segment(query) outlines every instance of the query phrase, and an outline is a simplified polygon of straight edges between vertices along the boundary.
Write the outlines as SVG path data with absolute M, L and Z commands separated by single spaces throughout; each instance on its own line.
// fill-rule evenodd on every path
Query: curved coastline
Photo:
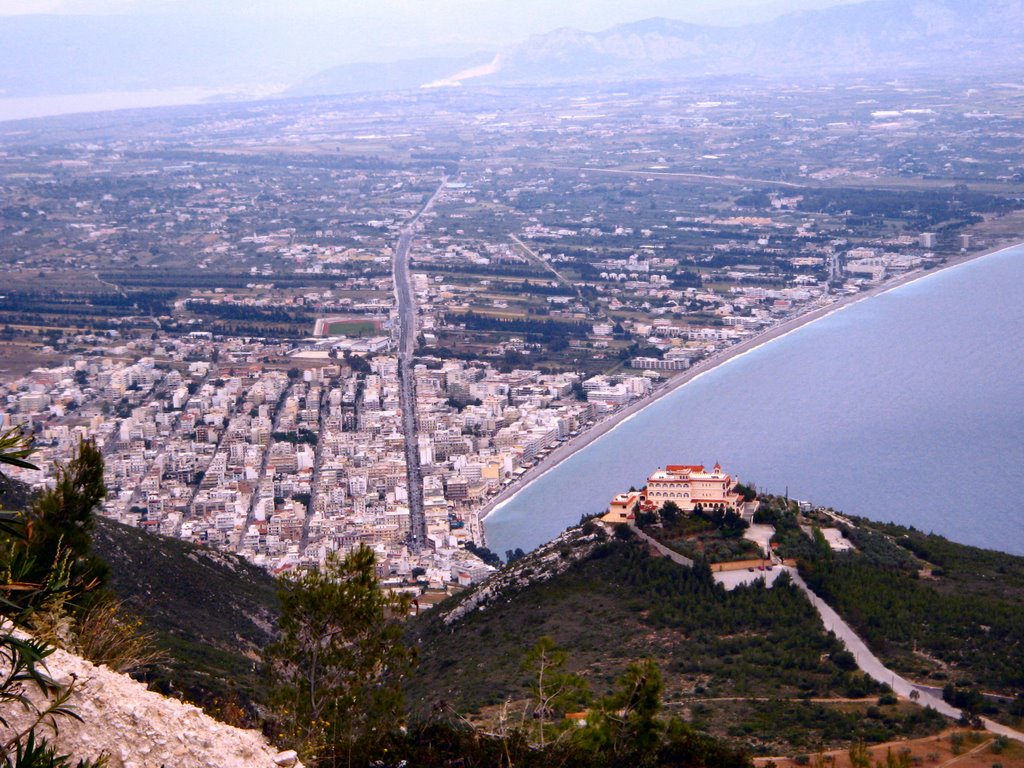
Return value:
M 475 517 L 474 526 L 480 533 L 480 538 L 485 541 L 486 535 L 483 525 L 487 517 L 507 504 L 534 482 L 580 451 L 607 435 L 659 400 L 714 370 L 757 349 L 858 303 L 986 257 L 1024 246 L 1024 241 L 1008 241 L 979 252 L 958 256 L 932 269 L 917 269 L 891 279 L 864 292 L 843 297 L 833 302 L 785 320 L 752 337 L 719 352 L 689 369 L 667 380 L 653 394 L 634 403 L 602 420 L 586 431 L 554 450 L 538 464 L 528 469 L 524 475 L 473 513 Z

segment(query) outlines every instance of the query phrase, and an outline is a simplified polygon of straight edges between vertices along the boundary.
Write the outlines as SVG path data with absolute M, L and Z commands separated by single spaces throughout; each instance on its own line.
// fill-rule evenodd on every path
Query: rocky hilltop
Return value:
M 299 766 L 294 752 L 279 752 L 258 732 L 231 727 L 209 717 L 196 707 L 155 693 L 126 675 L 116 673 L 61 650 L 56 650 L 47 660 L 47 669 L 54 680 L 73 689 L 67 705 L 81 720 L 65 716 L 39 730 L 62 752 L 94 759 L 106 754 L 109 768 L 160 768 L 167 765 L 176 768 L 273 768 L 277 766 Z M 12 729 L 29 724 L 35 715 L 28 710 L 11 708 L 4 715 Z

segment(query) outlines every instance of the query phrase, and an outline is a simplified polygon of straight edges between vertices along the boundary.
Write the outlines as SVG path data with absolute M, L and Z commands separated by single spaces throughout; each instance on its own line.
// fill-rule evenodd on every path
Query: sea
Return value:
M 0 98 L 0 122 L 59 116 L 63 115 L 129 109 L 197 104 L 223 95 L 219 90 L 181 87 L 170 89 L 139 91 L 116 91 L 61 95 Z
M 950 268 L 853 304 L 727 362 L 662 398 L 534 481 L 484 519 L 487 544 L 494 552 L 534 549 L 586 515 L 604 511 L 614 493 L 641 486 L 652 471 L 668 464 L 715 464 L 758 489 L 880 521 L 892 521 L 964 543 L 1024 555 L 1024 246 L 1018 246 Z

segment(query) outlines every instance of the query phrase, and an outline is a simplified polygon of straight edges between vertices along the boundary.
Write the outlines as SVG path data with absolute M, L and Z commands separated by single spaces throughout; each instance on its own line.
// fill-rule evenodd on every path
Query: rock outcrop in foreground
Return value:
M 57 718 L 56 733 L 50 724 L 39 729 L 63 753 L 70 753 L 77 759 L 107 755 L 109 768 L 269 768 L 277 766 L 300 766 L 293 752 L 280 753 L 258 732 L 239 729 L 216 721 L 198 708 L 147 690 L 145 686 L 129 677 L 95 665 L 73 654 L 58 650 L 46 659 L 49 675 L 62 685 L 75 684 L 68 705 L 82 718 L 81 722 L 69 717 Z M 34 714 L 8 703 L 3 714 L 13 729 L 31 724 Z

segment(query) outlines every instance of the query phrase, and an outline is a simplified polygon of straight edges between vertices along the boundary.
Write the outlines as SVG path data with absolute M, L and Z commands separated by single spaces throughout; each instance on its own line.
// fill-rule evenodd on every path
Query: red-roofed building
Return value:
M 706 471 L 704 465 L 670 465 L 656 471 L 649 476 L 645 492 L 645 501 L 658 510 L 671 500 L 685 512 L 692 512 L 698 503 L 705 509 L 718 507 L 725 511 L 731 507 L 748 519 L 752 517 L 758 502 L 745 502 L 743 496 L 734 490 L 739 480 L 722 471 L 720 464 L 716 464 L 711 472 Z
M 602 518 L 603 522 L 618 523 L 628 523 L 634 519 L 634 511 L 640 503 L 642 499 L 642 494 L 638 490 L 617 494 L 610 503 L 608 512 Z

